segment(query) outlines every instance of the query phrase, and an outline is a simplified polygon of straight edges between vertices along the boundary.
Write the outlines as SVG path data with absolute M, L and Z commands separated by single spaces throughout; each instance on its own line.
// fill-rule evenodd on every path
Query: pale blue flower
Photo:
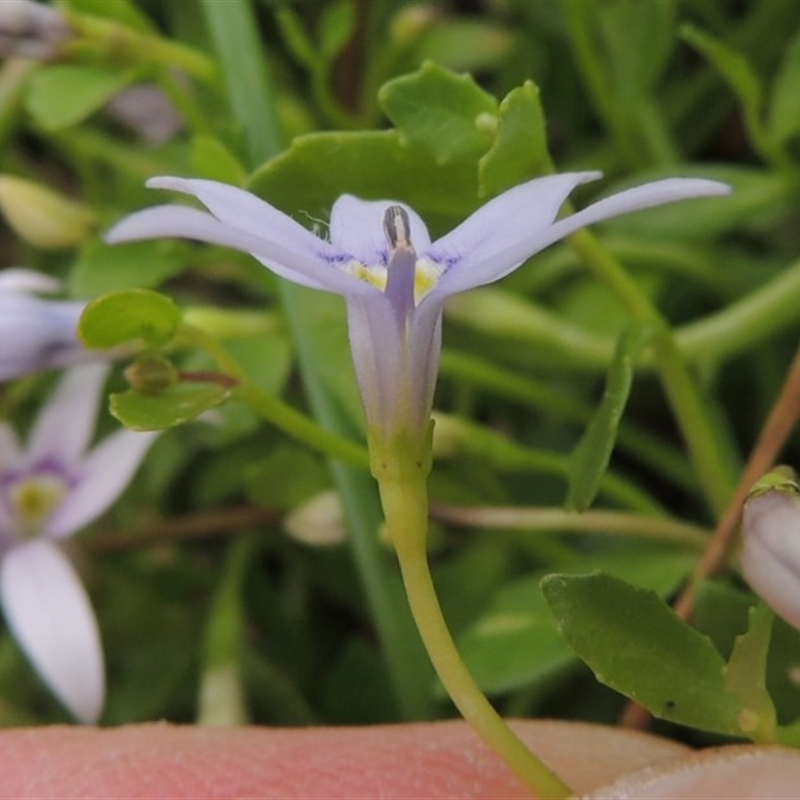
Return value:
M 147 186 L 187 193 L 202 201 L 210 213 L 171 204 L 138 212 L 118 223 L 105 238 L 112 243 L 171 236 L 200 240 L 248 252 L 275 273 L 297 284 L 341 294 L 347 301 L 350 342 L 372 443 L 385 443 L 407 432 L 418 439 L 427 428 L 440 354 L 442 310 L 448 296 L 501 279 L 539 251 L 588 224 L 637 210 L 690 198 L 727 194 L 729 186 L 704 179 L 672 179 L 657 181 L 608 197 L 571 216 L 556 221 L 559 209 L 576 185 L 601 177 L 597 172 L 552 175 L 522 184 L 491 200 L 451 232 L 432 243 L 425 224 L 411 208 L 391 200 L 367 202 L 347 194 L 338 199 L 331 210 L 329 241 L 318 237 L 287 216 L 247 191 L 213 181 L 162 177 L 150 179 Z
M 64 367 L 86 360 L 91 356 L 78 340 L 75 330 L 86 303 L 77 301 L 44 300 L 37 295 L 58 292 L 61 287 L 59 280 L 32 270 L 17 268 L 7 268 L 0 271 L 0 382 L 49 368 Z
M 157 434 L 118 430 L 87 453 L 108 368 L 103 364 L 80 365 L 65 373 L 32 428 L 25 449 L 20 444 L 13 429 L 5 422 L 0 423 L 0 602 L 9 627 L 40 676 L 79 721 L 96 722 L 101 712 L 106 692 L 102 651 L 95 617 L 80 579 L 58 543 L 94 520 L 112 504 L 128 484 Z

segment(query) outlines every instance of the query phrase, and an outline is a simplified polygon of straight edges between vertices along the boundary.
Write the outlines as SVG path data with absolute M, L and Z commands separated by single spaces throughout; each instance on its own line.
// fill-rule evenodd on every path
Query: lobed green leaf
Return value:
M 131 289 L 104 295 L 88 304 L 79 320 L 78 335 L 88 348 L 106 349 L 131 342 L 139 341 L 150 347 L 164 346 L 174 338 L 181 323 L 182 313 L 168 297 L 146 289 Z

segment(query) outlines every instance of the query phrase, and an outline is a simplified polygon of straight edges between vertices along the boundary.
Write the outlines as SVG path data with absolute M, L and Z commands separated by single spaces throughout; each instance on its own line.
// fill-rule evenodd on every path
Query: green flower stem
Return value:
M 711 532 L 701 527 L 670 518 L 613 511 L 599 511 L 591 510 L 581 513 L 567 511 L 562 508 L 468 507 L 434 504 L 430 514 L 437 519 L 461 525 L 556 533 L 561 532 L 633 536 L 702 549 L 707 543 Z
M 571 789 L 557 777 L 526 747 L 494 709 L 477 685 L 461 659 L 443 616 L 428 564 L 426 546 L 428 508 L 427 504 L 426 467 L 419 469 L 416 461 L 407 468 L 391 462 L 393 455 L 389 449 L 387 460 L 377 466 L 373 456 L 373 471 L 378 481 L 388 532 L 397 554 L 410 607 L 428 653 L 440 680 L 463 717 L 484 742 L 500 755 L 523 782 L 541 798 L 565 798 L 572 794 Z
M 690 372 L 669 325 L 618 263 L 591 232 L 583 230 L 571 235 L 569 241 L 598 279 L 611 289 L 624 305 L 633 319 L 653 329 L 652 345 L 655 365 L 687 446 L 701 486 L 715 514 L 722 513 L 735 487 L 735 475 L 728 451 L 717 434 L 717 427 L 695 381 Z
M 365 449 L 357 444 L 328 431 L 292 407 L 259 388 L 249 377 L 238 362 L 228 353 L 216 339 L 199 328 L 184 324 L 181 330 L 181 339 L 202 348 L 225 374 L 237 380 L 236 393 L 267 421 L 294 438 L 331 457 L 338 458 L 352 465 L 366 469 L 370 463 Z
M 403 593 L 399 578 L 393 570 L 376 535 L 381 518 L 379 505 L 373 482 L 364 471 L 332 457 L 329 464 L 334 483 L 342 498 L 348 521 L 354 557 L 385 659 L 399 713 L 406 720 L 429 717 L 427 683 L 430 668 L 410 615 L 403 605 Z M 247 162 L 252 169 L 281 152 L 285 143 L 278 119 L 270 73 L 257 33 L 258 27 L 250 0 L 203 0 L 201 5 L 222 70 L 233 117 L 245 133 Z M 297 355 L 299 368 L 314 416 L 329 429 L 348 436 L 352 426 L 323 380 L 314 339 L 307 326 L 308 317 L 304 307 L 302 289 L 280 281 L 278 290 Z

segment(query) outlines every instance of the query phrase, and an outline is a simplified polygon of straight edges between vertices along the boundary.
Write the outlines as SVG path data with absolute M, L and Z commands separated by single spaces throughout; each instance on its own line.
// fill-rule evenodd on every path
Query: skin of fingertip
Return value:
M 352 800 L 359 798 L 530 798 L 530 793 L 465 724 L 454 722 L 370 727 L 285 729 L 192 727 L 157 723 L 106 729 L 65 726 L 10 730 L 0 733 L 0 798 L 9 798 L 198 798 L 345 798 Z M 687 747 L 646 734 L 588 724 L 552 721 L 515 722 L 513 727 L 580 795 L 610 782 L 622 774 L 687 754 Z

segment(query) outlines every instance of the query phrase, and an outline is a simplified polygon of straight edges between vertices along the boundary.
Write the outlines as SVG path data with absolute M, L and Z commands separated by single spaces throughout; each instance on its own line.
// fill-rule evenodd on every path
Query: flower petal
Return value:
M 742 547 L 740 558 L 743 574 L 753 590 L 793 627 L 800 629 L 800 499 L 796 494 L 773 490 L 752 497 L 744 504 L 742 530 Z
M 0 270 L 0 292 L 12 291 L 17 292 L 52 293 L 59 292 L 62 287 L 62 282 L 51 276 L 30 269 L 18 267 L 12 267 Z
M 86 303 L 42 300 L 35 296 L 19 292 L 0 292 L 0 381 L 10 380 L 33 372 L 75 364 L 93 357 L 82 345 L 76 336 L 76 327 Z
M 19 464 L 24 456 L 16 432 L 8 423 L 0 421 L 0 473 Z
M 431 302 L 416 310 L 408 325 L 398 319 L 386 297 L 380 294 L 375 298 L 352 298 L 348 300 L 348 327 L 353 360 L 369 429 L 388 438 L 400 427 L 423 432 L 428 422 L 440 359 L 442 302 Z
M 164 205 L 137 212 L 123 219 L 108 231 L 104 238 L 110 244 L 167 237 L 185 238 L 233 248 L 250 254 L 274 273 L 296 284 L 342 294 L 374 293 L 374 288 L 336 268 L 339 258 L 326 242 L 305 231 L 306 235 L 317 242 L 318 252 L 310 256 L 293 251 L 282 243 L 264 238 L 258 233 L 246 232 L 220 221 L 211 214 L 184 206 Z
M 602 177 L 600 172 L 558 174 L 535 179 L 514 187 L 488 202 L 449 233 L 434 242 L 427 254 L 434 263 L 443 264 L 445 271 L 434 291 L 451 294 L 496 280 L 512 270 L 539 249 L 538 237 L 551 226 L 561 206 L 577 185 Z
M 56 546 L 44 540 L 34 540 L 12 547 L 3 557 L 0 566 L 0 598 L 7 621 L 18 642 L 41 677 L 77 719 L 85 723 L 96 723 L 102 710 L 105 692 L 105 682 L 102 651 L 96 620 L 85 590 L 74 568 Z
M 470 252 L 465 250 L 460 264 L 445 273 L 433 291 L 448 295 L 500 279 L 520 265 L 529 257 L 587 225 L 627 213 L 682 200 L 708 196 L 720 196 L 730 193 L 730 186 L 712 180 L 672 178 L 651 183 L 621 192 L 599 201 L 572 215 L 545 226 L 532 224 L 526 234 L 522 226 L 512 228 L 512 236 L 507 235 L 500 215 L 496 215 L 495 242 L 502 241 L 504 246 L 493 251 L 490 246 L 481 246 Z M 530 182 L 503 194 L 491 202 L 504 201 L 510 216 L 513 212 L 513 203 L 508 203 L 507 196 L 534 183 Z M 469 224 L 472 219 L 481 214 L 490 203 L 467 220 L 445 239 Z M 557 200 L 556 184 L 550 188 L 550 201 Z M 432 246 L 432 251 L 438 256 L 440 240 Z M 586 181 L 597 173 L 579 173 Z M 557 179 L 565 176 L 549 176 Z
M 336 268 L 345 254 L 325 240 L 313 234 L 289 216 L 247 191 L 217 181 L 171 177 L 156 177 L 147 181 L 147 187 L 166 189 L 186 193 L 199 199 L 219 221 L 237 230 L 257 237 L 264 243 L 261 251 L 250 251 L 266 266 L 272 269 L 272 260 L 294 272 L 294 276 L 279 272 L 282 276 L 295 281 L 297 273 L 316 282 L 316 287 L 342 293 L 359 292 L 364 283 Z
M 608 219 L 641 210 L 674 202 L 696 198 L 729 195 L 733 189 L 727 184 L 712 180 L 696 178 L 670 178 L 649 183 L 622 191 L 596 202 L 584 209 L 555 223 L 549 230 L 542 246 L 546 246 L 571 234 L 583 227 Z
M 411 231 L 411 243 L 418 253 L 428 249 L 430 245 L 430 238 L 427 228 L 419 215 L 406 205 L 392 200 L 364 201 L 352 195 L 347 194 L 339 197 L 332 208 L 330 220 L 330 241 L 335 247 L 348 253 L 365 265 L 387 264 L 388 246 L 384 230 L 384 217 L 389 206 L 400 205 L 408 214 Z
M 32 465 L 43 459 L 53 458 L 63 466 L 68 467 L 77 462 L 86 450 L 94 430 L 101 396 L 101 389 L 109 370 L 108 365 L 101 363 L 77 366 L 65 373 L 44 408 L 40 413 L 30 435 L 26 458 L 28 464 Z
M 93 521 L 113 503 L 127 486 L 142 460 L 158 436 L 159 432 L 137 432 L 126 430 L 119 430 L 108 437 L 88 455 L 78 469 L 78 480 L 61 504 L 45 524 L 45 533 L 54 537 L 63 537 L 71 534 Z

